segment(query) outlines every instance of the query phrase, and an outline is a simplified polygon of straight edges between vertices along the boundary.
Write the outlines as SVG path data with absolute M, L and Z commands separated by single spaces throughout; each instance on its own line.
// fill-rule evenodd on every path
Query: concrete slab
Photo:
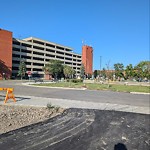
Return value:
M 135 106 L 128 105 L 114 104 L 109 103 L 91 102 L 75 100 L 63 99 L 49 98 L 37 97 L 33 96 L 15 95 L 17 102 L 15 103 L 11 100 L 10 100 L 4 105 L 20 105 L 29 106 L 46 107 L 50 102 L 53 105 L 58 106 L 64 108 L 79 108 L 90 109 L 107 110 L 112 110 L 125 112 L 129 112 L 145 114 L 150 114 L 150 111 L 149 106 L 145 107 Z M 0 97 L 0 104 L 3 105 L 2 97 Z

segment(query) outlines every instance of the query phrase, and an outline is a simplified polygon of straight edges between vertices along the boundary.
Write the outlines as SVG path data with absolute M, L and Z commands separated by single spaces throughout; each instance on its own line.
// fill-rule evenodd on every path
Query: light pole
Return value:
M 99 76 L 101 76 L 101 66 L 102 56 L 100 56 L 100 69 Z

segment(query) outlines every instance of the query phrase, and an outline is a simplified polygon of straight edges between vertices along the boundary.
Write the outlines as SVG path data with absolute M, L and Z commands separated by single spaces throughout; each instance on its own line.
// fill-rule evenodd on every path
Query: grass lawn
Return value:
M 77 88 L 81 88 L 85 87 L 90 90 L 109 90 L 113 91 L 128 92 L 139 92 L 150 93 L 150 86 L 146 86 L 134 85 L 123 85 L 115 84 L 111 84 L 110 83 L 109 88 L 107 84 L 103 84 L 91 83 L 80 83 L 64 82 L 59 82 L 57 83 L 48 83 L 38 84 L 38 86 L 42 86 L 57 87 L 62 87 Z

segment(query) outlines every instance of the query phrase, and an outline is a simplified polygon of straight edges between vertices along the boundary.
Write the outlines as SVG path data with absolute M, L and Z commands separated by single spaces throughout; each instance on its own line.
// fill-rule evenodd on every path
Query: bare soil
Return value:
M 50 109 L 42 107 L 34 107 L 20 106 L 16 106 L 0 105 L 0 134 L 8 132 L 22 127 L 30 125 L 36 123 L 41 122 L 57 115 L 63 112 L 64 110 L 65 109 L 59 108 L 50 108 Z
M 65 110 L 62 114 L 42 122 L 28 126 L 0 135 L 0 150 L 149 150 L 150 144 L 150 115 L 133 113 L 102 110 L 83 109 L 71 108 Z

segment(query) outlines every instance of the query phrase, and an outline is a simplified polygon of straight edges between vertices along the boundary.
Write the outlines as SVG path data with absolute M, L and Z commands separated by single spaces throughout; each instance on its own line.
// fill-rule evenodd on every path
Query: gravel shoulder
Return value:
M 57 108 L 57 110 L 54 108 L 49 109 L 45 107 L 40 107 L 22 106 L 16 106 L 0 105 L 0 134 L 8 132 L 19 128 L 33 124 L 40 122 L 41 122 L 57 115 L 63 112 L 65 110 L 61 108 Z

